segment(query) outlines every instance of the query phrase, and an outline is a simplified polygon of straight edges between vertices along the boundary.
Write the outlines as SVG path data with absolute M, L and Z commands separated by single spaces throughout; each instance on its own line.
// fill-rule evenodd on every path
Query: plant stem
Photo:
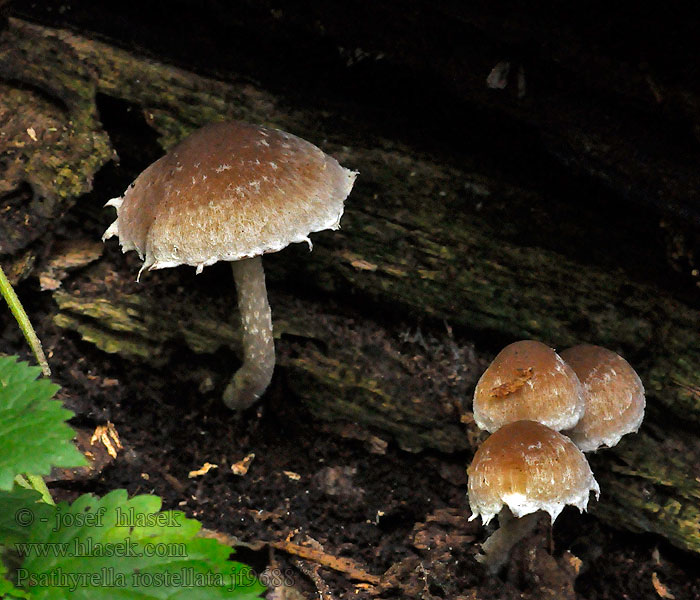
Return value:
M 8 305 L 36 358 L 42 369 L 43 374 L 47 377 L 51 376 L 51 372 L 39 339 L 12 286 L 6 276 L 0 265 L 0 292 Z

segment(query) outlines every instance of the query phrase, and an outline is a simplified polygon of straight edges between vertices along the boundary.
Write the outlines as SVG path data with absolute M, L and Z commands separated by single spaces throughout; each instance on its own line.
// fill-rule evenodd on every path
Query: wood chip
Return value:
M 296 481 L 297 481 L 301 479 L 301 475 L 295 472 L 291 471 L 286 471 L 286 470 L 282 472 L 291 480 Z
M 56 244 L 51 257 L 48 262 L 38 275 L 41 290 L 55 290 L 59 288 L 63 279 L 67 276 L 69 270 L 84 266 L 98 259 L 102 254 L 104 247 L 102 243 L 93 240 L 77 239 Z
M 666 586 L 661 583 L 656 572 L 652 572 L 652 583 L 655 590 L 659 597 L 669 600 L 674 600 L 675 596 L 670 592 Z
M 255 453 L 250 452 L 246 457 L 232 465 L 231 468 L 232 473 L 239 476 L 243 476 L 246 475 L 254 458 L 255 458 Z
M 218 468 L 218 465 L 207 462 L 205 462 L 202 467 L 196 470 L 190 471 L 187 478 L 192 478 L 204 475 L 210 471 L 210 470 Z
M 372 434 L 367 440 L 366 446 L 370 453 L 380 455 L 385 455 L 388 447 L 388 442 Z
M 351 266 L 358 270 L 364 270 L 368 271 L 373 272 L 377 270 L 377 265 L 369 262 L 363 259 L 356 259 L 351 261 Z
M 260 540 L 253 542 L 245 542 L 229 534 L 203 528 L 198 535 L 203 537 L 216 539 L 233 547 L 242 546 L 258 552 L 267 545 L 285 553 L 316 563 L 320 565 L 345 574 L 351 579 L 376 585 L 381 584 L 381 577 L 370 573 L 365 570 L 355 561 L 349 558 L 337 557 L 318 549 L 300 545 L 287 540 L 267 542 Z
M 534 375 L 534 368 L 530 367 L 526 369 L 516 369 L 517 373 L 512 380 L 503 383 L 491 389 L 491 398 L 504 398 L 522 388 Z
M 117 459 L 117 451 L 123 449 L 119 436 L 116 429 L 112 423 L 108 421 L 106 425 L 101 425 L 97 426 L 90 440 L 91 445 L 94 445 L 98 440 L 102 443 L 111 457 Z
M 375 264 L 367 261 L 360 256 L 352 252 L 346 251 L 340 253 L 340 256 L 344 259 L 349 262 L 352 267 L 358 270 L 363 270 L 373 272 L 377 270 L 378 266 Z
M 101 435 L 94 437 L 94 431 L 80 428 L 77 428 L 74 440 L 78 448 L 88 461 L 89 465 L 70 469 L 64 468 L 54 468 L 46 479 L 47 482 L 64 481 L 84 481 L 94 478 L 100 474 L 106 466 L 110 464 L 115 460 L 115 456 L 109 453 L 108 449 L 102 442 Z M 110 441 L 110 445 L 114 451 L 114 444 Z
M 572 553 L 566 550 L 561 557 L 561 561 L 571 572 L 574 578 L 578 577 L 580 573 L 583 561 Z
M 322 551 L 297 544 L 287 541 L 278 541 L 269 543 L 272 547 L 285 553 L 311 561 L 323 566 L 343 573 L 353 580 L 364 581 L 376 585 L 380 584 L 381 580 L 379 576 L 369 573 L 360 567 L 356 562 L 351 559 L 342 557 L 337 557 Z

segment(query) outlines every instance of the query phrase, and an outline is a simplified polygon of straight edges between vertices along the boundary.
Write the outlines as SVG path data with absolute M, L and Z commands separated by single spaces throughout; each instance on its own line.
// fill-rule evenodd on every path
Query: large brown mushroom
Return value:
M 283 131 L 239 122 L 222 122 L 210 124 L 193 133 L 141 173 L 122 196 L 107 203 L 117 209 L 117 220 L 105 231 L 104 240 L 117 234 L 123 251 L 136 250 L 144 262 L 140 271 L 187 265 L 194 266 L 199 274 L 204 267 L 222 260 L 231 262 L 236 285 L 243 332 L 243 363 L 224 392 L 224 401 L 230 409 L 242 409 L 251 405 L 265 390 L 270 382 L 275 362 L 270 309 L 261 259 L 262 254 L 277 251 L 294 242 L 309 242 L 309 233 L 339 227 L 344 201 L 352 188 L 357 173 L 344 168 L 334 159 L 309 142 Z

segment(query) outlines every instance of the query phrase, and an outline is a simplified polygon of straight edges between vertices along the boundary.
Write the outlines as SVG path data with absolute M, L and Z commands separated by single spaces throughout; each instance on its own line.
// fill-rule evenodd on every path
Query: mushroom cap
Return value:
M 573 347 L 562 352 L 561 356 L 576 373 L 586 392 L 586 408 L 584 416 L 573 428 L 566 433 L 577 445 L 584 452 L 596 450 L 602 446 L 614 447 L 624 435 L 638 430 L 643 420 L 645 408 L 645 391 L 639 376 L 626 360 L 616 353 L 603 347 L 585 344 Z
M 479 447 L 468 470 L 468 490 L 472 519 L 480 515 L 485 525 L 506 505 L 517 518 L 539 510 L 548 512 L 553 522 L 567 504 L 575 505 L 582 511 L 586 509 L 591 490 L 599 495 L 599 487 L 584 455 L 569 438 L 537 422 L 525 420 L 507 424 L 493 434 Z
M 308 241 L 310 232 L 338 228 L 344 201 L 352 188 L 357 173 L 344 168 L 334 159 L 309 142 L 283 131 L 239 122 L 219 122 L 207 125 L 191 134 L 141 173 L 121 197 L 107 203 L 117 208 L 117 219 L 105 233 L 104 240 L 117 234 L 124 252 L 135 249 L 144 260 L 143 268 L 157 269 L 186 264 L 201 269 L 220 260 L 233 261 L 280 250 L 292 242 Z
M 570 429 L 579 421 L 585 410 L 584 390 L 572 368 L 566 364 L 556 352 L 541 342 L 526 340 L 507 345 L 497 356 L 478 381 L 474 394 L 473 409 L 475 421 L 480 428 L 493 432 L 505 424 L 520 420 L 537 420 L 555 430 Z

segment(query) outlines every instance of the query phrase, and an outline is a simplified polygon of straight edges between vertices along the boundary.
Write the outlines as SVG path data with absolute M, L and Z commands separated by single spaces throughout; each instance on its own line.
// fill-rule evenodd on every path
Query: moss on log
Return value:
M 652 420 L 615 449 L 596 456 L 595 465 L 604 493 L 596 512 L 612 525 L 657 533 L 683 548 L 700 552 L 700 478 L 700 449 L 679 423 L 700 423 L 700 314 L 661 289 L 537 246 L 520 245 L 502 229 L 509 226 L 482 214 L 483 202 L 513 206 L 512 220 L 532 218 L 524 209 L 531 194 L 477 173 L 467 163 L 460 169 L 385 139 L 359 133 L 347 147 L 342 136 L 330 130 L 322 147 L 361 173 L 338 232 L 314 235 L 314 254 L 295 246 L 267 261 L 280 359 L 286 382 L 316 417 L 333 421 L 351 421 L 391 435 L 407 450 L 430 448 L 448 452 L 471 449 L 478 436 L 463 405 L 481 362 L 470 356 L 470 349 L 446 335 L 434 343 L 406 348 L 391 324 L 358 320 L 380 308 L 434 324 L 444 320 L 462 334 L 494 335 L 503 340 L 532 337 L 559 347 L 585 341 L 621 350 L 639 370 L 647 387 Z M 57 79 L 70 106 L 93 102 L 96 91 L 140 105 L 166 148 L 205 121 L 234 117 L 275 125 L 314 139 L 318 134 L 318 112 L 288 113 L 269 94 L 248 84 L 212 81 L 67 32 L 54 31 L 13 20 L 2 41 L 6 58 L 9 46 L 25 53 L 13 63 L 13 78 L 54 93 Z M 130 277 L 123 265 L 105 257 L 72 279 L 67 291 L 55 291 L 57 326 L 73 330 L 105 351 L 165 366 L 171 349 L 185 343 L 195 352 L 213 353 L 221 346 L 238 347 L 238 331 L 235 320 L 226 301 L 203 302 L 199 292 L 177 291 L 162 300 L 154 283 L 169 275 L 158 274 L 142 286 L 142 296 L 120 279 Z M 45 178 L 46 194 L 76 196 L 88 188 L 83 184 L 62 187 L 60 177 Z M 299 284 L 325 301 L 305 306 L 278 291 Z M 353 317 L 325 305 L 349 295 L 354 298 Z M 30 58 L 47 66 L 51 76 L 22 65 Z M 29 154 L 39 164 L 47 160 L 47 149 L 36 147 Z M 77 112 L 94 128 L 94 106 Z M 68 136 L 69 146 L 83 144 L 84 136 Z M 87 181 L 98 162 L 92 162 L 80 181 Z M 91 139 L 104 140 L 100 130 Z
M 95 103 L 96 81 L 93 73 L 69 47 L 54 39 L 48 46 L 33 34 L 11 29 L 0 34 L 0 154 L 0 210 L 6 214 L 0 221 L 0 254 L 15 253 L 42 235 L 57 217 L 64 213 L 74 200 L 91 189 L 93 176 L 113 155 L 108 136 L 100 125 Z

